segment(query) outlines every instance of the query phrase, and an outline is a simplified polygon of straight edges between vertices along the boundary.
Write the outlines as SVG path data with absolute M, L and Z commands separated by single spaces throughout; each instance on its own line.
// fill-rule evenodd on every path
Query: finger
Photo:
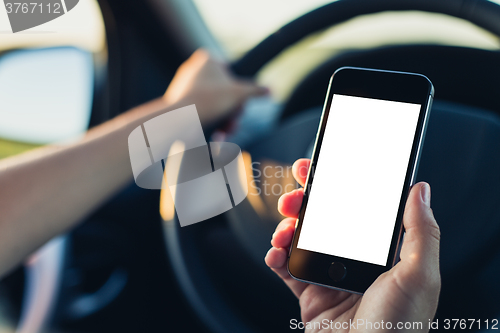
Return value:
M 275 232 L 272 237 L 271 243 L 273 247 L 278 248 L 283 248 L 288 249 L 292 241 L 295 228 L 296 219 L 292 218 L 287 218 L 280 222 L 280 223 L 277 227 Z
M 268 252 L 265 258 L 265 262 L 287 285 L 296 296 L 299 297 L 308 285 L 307 283 L 301 282 L 294 279 L 289 275 L 287 269 L 286 265 L 287 257 L 287 250 L 283 248 L 276 248 L 272 247 Z
M 287 250 L 283 248 L 278 248 L 272 247 L 268 252 L 266 255 L 265 260 L 267 266 L 273 269 L 278 269 L 284 266 L 285 266 L 287 258 Z
M 241 80 L 237 80 L 238 84 L 237 86 L 239 94 L 241 98 L 241 99 L 245 100 L 250 97 L 260 96 L 265 95 L 269 93 L 269 89 L 266 87 L 257 84 L 251 81 Z
M 205 49 L 201 48 L 200 48 L 191 54 L 191 56 L 180 66 L 189 67 L 187 66 L 192 66 L 201 67 L 212 59 L 212 57 L 209 51 Z
M 293 165 L 292 169 L 292 173 L 297 182 L 302 186 L 305 184 L 309 170 L 311 160 L 309 159 L 301 158 L 303 159 L 298 159 Z
M 288 217 L 297 218 L 302 204 L 304 194 L 303 189 L 297 189 L 292 191 L 293 192 L 286 193 L 279 198 L 278 205 L 278 211 L 283 215 Z
M 430 207 L 430 186 L 426 183 L 418 183 L 412 187 L 410 194 L 407 200 L 403 221 L 406 232 L 403 245 L 401 252 L 401 259 L 410 269 L 413 274 L 422 277 L 422 273 L 426 280 L 429 279 L 436 281 L 440 281 L 439 272 L 439 254 L 440 230 Z

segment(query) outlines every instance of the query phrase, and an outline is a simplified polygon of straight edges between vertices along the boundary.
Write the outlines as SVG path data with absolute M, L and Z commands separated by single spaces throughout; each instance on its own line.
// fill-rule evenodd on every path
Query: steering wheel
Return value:
M 500 23 L 498 19 L 500 9 L 497 4 L 483 0 L 442 0 L 438 2 L 430 0 L 406 0 L 402 1 L 388 0 L 340 0 L 316 9 L 298 18 L 284 26 L 261 42 L 232 65 L 234 73 L 243 76 L 253 76 L 266 64 L 286 48 L 311 34 L 361 15 L 373 14 L 388 11 L 419 11 L 444 14 L 466 20 L 485 29 L 498 36 L 500 35 Z
M 269 240 L 279 219 L 274 215 L 264 219 L 259 212 L 259 203 L 250 197 L 225 215 L 181 229 L 175 218 L 163 221 L 167 251 L 180 287 L 201 320 L 215 332 L 282 331 L 291 318 L 300 318 L 297 301 L 286 288 L 263 263 L 263 256 L 269 248 Z M 500 37 L 500 6 L 485 0 L 340 0 L 312 11 L 286 25 L 260 43 L 232 65 L 233 71 L 238 75 L 252 77 L 266 64 L 288 47 L 311 34 L 361 15 L 390 11 L 406 11 L 413 10 L 443 14 L 464 19 Z M 472 166 L 467 170 L 450 171 L 459 159 L 472 156 L 482 163 L 482 156 L 492 155 L 485 151 L 477 153 L 477 147 L 470 145 L 470 134 L 480 145 L 483 134 L 477 135 L 468 132 L 457 124 L 467 123 L 468 128 L 487 128 L 496 143 L 492 150 L 500 144 L 500 117 L 486 123 L 491 115 L 479 108 L 473 108 L 474 115 L 455 112 L 455 106 L 444 103 L 430 125 L 427 140 L 435 142 L 445 134 L 446 142 L 426 146 L 418 178 L 436 179 L 436 185 L 431 182 L 437 195 L 433 195 L 433 205 L 449 205 L 455 194 L 478 190 L 477 186 L 486 186 L 494 194 L 470 205 L 493 207 L 498 206 L 500 182 L 500 178 L 489 179 L 491 184 L 484 183 L 480 166 Z M 248 148 L 252 160 L 264 161 L 271 159 L 276 165 L 292 163 L 296 158 L 304 156 L 316 132 L 318 124 L 318 113 L 303 113 L 299 118 L 291 116 L 297 113 L 293 107 L 294 101 L 307 95 L 306 85 L 299 85 L 285 106 L 283 125 L 270 136 Z M 463 239 L 463 256 L 449 254 L 450 261 L 442 262 L 442 269 L 451 273 L 443 278 L 464 277 L 447 289 L 443 283 L 443 297 L 448 297 L 457 289 L 465 287 L 461 283 L 476 281 L 473 272 L 460 270 L 471 265 L 487 265 L 483 260 L 499 260 L 488 251 L 495 247 L 500 227 L 475 222 L 479 225 L 460 228 L 461 237 L 478 228 L 487 230 L 483 249 L 467 252 L 468 246 L 473 246 L 475 239 L 469 240 Z M 349 54 L 349 58 L 334 59 L 321 67 L 305 80 L 316 81 L 318 73 L 330 77 L 335 65 L 359 61 L 372 51 L 364 51 L 365 56 Z M 438 218 L 450 220 L 474 216 L 472 211 L 450 212 L 436 208 L 442 214 Z M 498 70 L 492 69 L 476 74 L 500 85 Z M 463 177 L 472 173 L 477 176 L 477 181 L 461 186 L 450 176 Z M 478 54 L 494 62 L 499 58 L 498 52 L 477 50 Z M 493 169 L 500 166 L 500 158 L 488 159 L 488 173 L 499 174 Z M 437 310 L 442 316 L 460 313 L 457 307 Z M 489 309 L 480 308 L 481 316 L 498 315 L 499 308 Z M 471 104 L 481 107 L 500 110 L 498 101 L 487 104 Z M 458 50 L 450 47 L 433 48 L 431 50 L 447 51 L 446 58 Z M 484 301 L 482 297 L 467 291 L 470 302 Z M 438 167 L 431 163 L 445 155 L 449 159 Z M 376 55 L 383 58 L 395 50 L 376 50 Z M 449 151 L 447 144 L 463 144 L 463 148 Z M 451 120 L 455 127 L 443 129 L 441 125 Z M 478 94 L 490 94 L 492 87 L 486 87 Z M 495 208 L 492 214 L 500 219 L 500 212 Z M 454 240 L 460 239 L 460 234 L 451 232 Z M 440 96 L 440 87 L 436 84 L 436 98 Z M 490 298 L 500 297 L 496 290 Z M 479 313 L 469 309 L 471 315 Z M 478 100 L 476 95 L 467 98 Z M 476 53 L 470 49 L 462 51 Z

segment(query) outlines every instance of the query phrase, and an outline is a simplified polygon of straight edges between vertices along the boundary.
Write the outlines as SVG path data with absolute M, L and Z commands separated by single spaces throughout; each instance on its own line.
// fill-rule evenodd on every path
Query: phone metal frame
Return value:
M 288 256 L 287 265 L 288 273 L 296 280 L 359 294 L 363 294 L 379 275 L 391 269 L 398 261 L 404 234 L 402 219 L 407 197 L 416 177 L 425 136 L 434 93 L 434 88 L 430 80 L 422 74 L 352 67 L 341 67 L 331 77 L 317 135 L 315 142 L 311 164 L 305 184 L 304 198 L 296 224 L 296 228 Z M 331 105 L 333 94 L 338 94 L 410 103 L 421 104 L 420 112 L 404 183 L 387 261 L 385 266 L 378 265 L 301 249 L 297 248 L 298 241 L 308 200 L 308 194 L 312 187 L 314 170 L 318 159 Z M 347 269 L 346 278 L 339 282 L 334 282 L 328 275 L 329 266 L 336 261 L 344 262 Z

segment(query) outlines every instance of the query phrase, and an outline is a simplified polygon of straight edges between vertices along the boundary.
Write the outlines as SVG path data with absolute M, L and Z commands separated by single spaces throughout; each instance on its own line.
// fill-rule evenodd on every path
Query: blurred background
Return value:
M 15 139 L 11 142 L 2 142 L 0 146 L 0 158 L 31 148 L 29 144 L 50 143 L 70 138 L 86 129 L 90 118 L 90 98 L 88 84 L 93 84 L 94 67 L 103 68 L 107 62 L 107 44 L 105 27 L 99 2 L 92 0 L 79 1 L 78 9 L 40 26 L 15 34 L 11 32 L 6 10 L 0 8 L 0 53 L 41 48 L 74 48 L 78 50 L 53 52 L 45 55 L 45 60 L 36 60 L 47 65 L 46 71 L 57 75 L 68 70 L 63 65 L 71 66 L 78 77 L 74 79 L 75 89 L 86 95 L 82 100 L 86 107 L 65 113 L 67 123 L 71 122 L 71 129 L 64 129 L 67 133 L 52 133 L 53 138 L 26 134 L 21 126 L 15 126 L 20 120 L 12 119 L 15 113 L 6 111 L 16 107 L 26 112 L 32 108 L 30 116 L 46 113 L 50 108 L 59 119 L 62 106 L 74 108 L 77 103 L 64 102 L 56 109 L 46 99 L 35 109 L 22 104 L 19 96 L 13 94 L 0 110 L 3 121 L 0 130 L 2 139 Z M 498 37 L 466 21 L 439 14 L 417 12 L 395 13 L 389 12 L 359 17 L 308 37 L 281 54 L 258 73 L 258 80 L 272 88 L 273 97 L 278 101 L 284 101 L 300 80 L 316 66 L 334 55 L 347 50 L 364 49 L 397 44 L 419 44 L 428 43 L 461 46 L 491 50 L 499 49 Z M 272 0 L 238 1 L 222 0 L 192 0 L 193 6 L 184 5 L 184 11 L 192 10 L 191 18 L 197 18 L 198 12 L 203 21 L 193 25 L 206 25 L 208 32 L 216 41 L 217 47 L 210 45 L 214 52 L 229 61 L 236 60 L 266 37 L 297 17 L 333 1 L 326 0 L 292 1 Z M 1 64 L 0 70 L 7 71 L 9 66 L 21 66 L 11 57 L 2 57 L 7 64 Z M 62 131 L 65 126 L 52 127 L 53 121 L 47 121 L 45 126 L 51 126 L 50 131 Z M 85 62 L 86 70 L 77 70 L 72 62 Z M 55 90 L 38 81 L 34 86 Z M 33 68 L 25 68 L 35 77 L 43 73 L 32 73 Z M 51 80 L 61 82 L 65 77 Z M 11 92 L 20 91 L 12 86 Z M 9 124 L 16 128 L 8 131 Z M 15 71 L 17 76 L 23 72 Z
M 297 302 L 263 264 L 262 259 L 274 228 L 280 217 L 275 208 L 277 196 L 269 196 L 243 204 L 218 220 L 180 231 L 176 221 L 164 221 L 159 214 L 160 192 L 143 190 L 131 185 L 74 230 L 53 240 L 0 282 L 0 319 L 6 332 L 27 332 L 196 331 L 285 331 L 288 327 L 288 320 L 299 316 Z M 162 95 L 180 63 L 199 47 L 204 47 L 229 63 L 234 63 L 268 36 L 299 17 L 333 1 L 321 0 L 81 0 L 74 9 L 55 20 L 13 35 L 4 6 L 0 7 L 0 158 L 6 158 L 46 144 L 65 144 L 81 137 L 87 130 L 135 106 Z M 435 83 L 439 108 L 430 135 L 437 144 L 427 153 L 420 178 L 444 182 L 436 188 L 447 192 L 455 178 L 481 174 L 494 186 L 500 182 L 494 169 L 498 163 L 497 141 L 500 109 L 494 93 L 498 88 L 498 56 L 500 41 L 498 36 L 465 20 L 437 13 L 384 11 L 380 13 L 359 16 L 299 39 L 260 67 L 253 78 L 271 89 L 270 96 L 250 101 L 246 106 L 237 131 L 229 139 L 247 149 L 247 162 L 258 161 L 263 166 L 287 166 L 296 158 L 309 155 L 328 81 L 322 80 L 315 88 L 318 93 L 298 112 L 287 111 L 296 91 L 310 75 L 328 61 L 338 59 L 338 64 L 371 64 L 360 60 L 359 54 L 402 46 L 417 47 L 405 53 L 390 53 L 393 58 L 384 55 L 380 67 L 408 70 L 419 60 L 408 57 L 408 64 L 397 57 L 401 54 L 424 54 L 434 47 L 443 46 L 439 56 L 422 59 L 422 69 Z M 436 197 L 437 213 L 450 227 L 457 217 L 446 213 L 470 195 L 484 192 L 479 188 L 460 188 L 455 192 L 468 194 L 456 200 Z M 484 210 L 484 220 L 495 221 L 500 215 L 494 203 L 499 197 L 498 188 L 484 193 L 485 198 L 460 216 L 464 219 L 478 209 Z M 479 285 L 498 273 L 498 249 L 489 247 L 485 273 L 472 282 Z M 466 250 L 466 242 L 454 249 L 453 244 L 472 233 L 465 228 L 448 242 L 450 250 L 443 255 Z M 478 161 L 470 170 L 449 171 L 467 159 Z M 461 270 L 460 264 L 450 259 L 448 280 Z M 446 91 L 446 82 L 479 88 Z M 465 286 L 458 284 L 444 291 L 444 298 Z M 284 133 L 297 133 L 302 132 L 283 142 L 276 138 Z M 471 131 L 450 124 L 476 124 Z M 287 177 L 273 181 L 284 185 L 294 181 Z M 456 78 L 462 70 L 470 67 L 462 81 Z M 466 295 L 463 302 L 470 304 L 478 300 Z M 472 242 L 492 243 L 477 236 Z M 454 152 L 443 164 L 444 152 Z M 453 310 L 441 312 L 443 316 L 458 313 Z M 450 103 L 467 104 L 467 110 Z M 496 227 L 489 235 L 498 235 Z M 479 179 L 470 183 L 483 184 Z

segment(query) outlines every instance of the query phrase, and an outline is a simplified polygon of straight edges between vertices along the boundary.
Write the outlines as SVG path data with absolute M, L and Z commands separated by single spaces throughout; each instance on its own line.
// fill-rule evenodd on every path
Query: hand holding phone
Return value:
M 439 229 L 430 210 L 430 187 L 426 184 L 417 184 L 410 190 L 415 177 L 433 94 L 432 84 L 423 75 L 352 68 L 342 68 L 332 77 L 315 146 L 312 161 L 300 160 L 294 167 L 294 177 L 308 190 L 291 192 L 280 200 L 280 212 L 292 218 L 283 220 L 273 236 L 271 249 L 265 260 L 301 300 L 303 321 L 327 319 L 341 327 L 315 326 L 314 329 L 409 329 L 397 326 L 400 320 L 420 320 L 420 326 L 410 328 L 426 331 L 436 309 L 440 286 L 438 253 L 439 243 Z M 346 322 L 358 319 L 356 327 L 344 327 Z M 407 233 L 400 257 L 404 223 Z M 306 179 L 303 169 L 306 163 L 308 171 Z M 393 327 L 382 327 L 384 321 Z M 327 325 L 328 321 L 316 324 Z
M 387 271 L 398 262 L 403 235 L 402 220 L 405 202 L 417 171 L 434 91 L 431 82 L 423 75 L 408 73 L 345 67 L 336 71 L 331 78 L 306 184 L 306 189 L 288 262 L 289 274 L 298 280 L 336 288 L 362 294 L 375 280 L 378 276 Z M 329 219 L 325 218 L 329 209 Z
M 300 300 L 302 319 L 290 319 L 290 328 L 301 328 L 301 322 L 319 325 L 323 328 L 346 328 L 349 323 L 355 323 L 357 329 L 363 330 L 383 324 L 384 329 L 391 325 L 394 330 L 399 323 L 410 323 L 416 331 L 428 331 L 428 322 L 433 318 L 436 311 L 440 288 L 439 261 L 439 228 L 427 203 L 430 199 L 429 186 L 422 182 L 413 186 L 407 200 L 403 221 L 407 230 L 401 253 L 401 261 L 393 268 L 379 277 L 366 291 L 363 296 L 303 282 L 297 281 L 288 274 L 286 262 L 303 196 L 303 190 L 296 190 L 282 196 L 279 203 L 280 212 L 287 217 L 278 226 L 271 242 L 273 246 L 266 256 L 266 263 L 289 287 Z M 294 165 L 293 172 L 296 180 L 304 187 L 310 160 L 300 159 Z M 418 323 L 422 323 L 422 329 L 419 329 Z M 323 219 L 329 219 L 328 214 Z

